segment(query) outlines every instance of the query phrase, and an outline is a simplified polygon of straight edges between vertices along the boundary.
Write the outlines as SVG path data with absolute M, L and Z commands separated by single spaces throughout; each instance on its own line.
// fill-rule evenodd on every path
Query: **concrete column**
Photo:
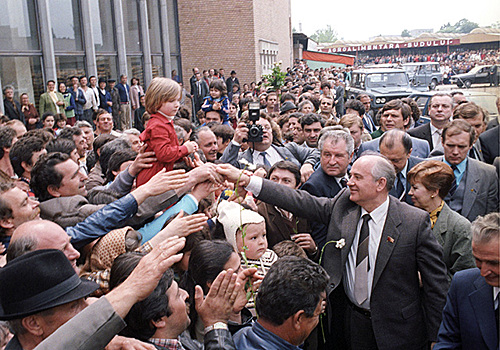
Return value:
M 118 59 L 118 74 L 119 76 L 123 74 L 128 76 L 127 65 L 126 51 L 125 34 L 125 30 L 123 17 L 123 13 L 122 0 L 113 0 L 114 7 L 115 27 L 116 43 L 117 47 Z M 117 77 L 117 81 L 119 82 L 119 77 Z
M 163 61 L 164 73 L 165 77 L 171 77 L 171 69 L 172 71 L 171 64 L 172 66 L 171 60 L 170 51 L 168 18 L 168 11 L 167 0 L 160 0 L 160 7 L 161 29 L 161 33 L 163 52 Z M 182 74 L 179 71 L 178 74 Z
M 81 8 L 82 24 L 84 39 L 84 46 L 86 65 L 86 70 L 87 76 L 97 76 L 97 69 L 95 48 L 94 41 L 92 21 L 92 17 L 90 5 L 90 1 L 81 1 Z
M 139 0 L 139 6 L 140 32 L 141 36 L 143 57 L 144 80 L 144 87 L 148 86 L 152 79 L 152 66 L 151 49 L 149 33 L 148 21 L 147 4 L 147 0 Z
M 40 31 L 41 47 L 42 51 L 44 75 L 45 81 L 52 80 L 57 81 L 57 73 L 55 59 L 54 48 L 52 34 L 52 29 L 50 21 L 49 0 L 38 0 L 38 18 L 40 27 Z

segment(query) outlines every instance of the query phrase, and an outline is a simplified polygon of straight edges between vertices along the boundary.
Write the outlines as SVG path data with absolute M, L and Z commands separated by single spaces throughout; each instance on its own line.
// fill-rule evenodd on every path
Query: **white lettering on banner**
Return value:
M 393 49 L 408 48 L 431 47 L 451 45 L 460 45 L 460 39 L 442 39 L 444 40 L 426 41 L 414 42 L 400 43 L 377 44 L 371 45 L 365 45 L 349 46 L 339 47 L 325 48 L 319 50 L 322 52 L 332 53 L 351 52 L 361 51 L 382 50 Z

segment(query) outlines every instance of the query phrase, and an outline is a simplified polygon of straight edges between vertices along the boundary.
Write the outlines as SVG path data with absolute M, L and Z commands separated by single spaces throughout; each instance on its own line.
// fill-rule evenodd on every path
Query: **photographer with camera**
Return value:
M 245 168 L 244 164 L 239 163 L 241 159 L 245 159 L 249 164 L 262 164 L 270 167 L 275 163 L 279 161 L 286 160 L 290 161 L 301 167 L 301 179 L 304 183 L 313 172 L 313 168 L 320 158 L 319 150 L 300 146 L 292 141 L 283 146 L 276 146 L 273 142 L 272 126 L 271 128 L 272 119 L 264 114 L 260 114 L 259 108 L 252 108 L 254 104 L 251 104 L 249 110 L 249 123 L 241 122 L 237 125 L 234 136 L 231 142 L 225 150 L 220 160 L 224 163 L 228 163 L 238 168 Z M 239 152 L 243 142 L 248 142 L 250 147 L 245 152 Z

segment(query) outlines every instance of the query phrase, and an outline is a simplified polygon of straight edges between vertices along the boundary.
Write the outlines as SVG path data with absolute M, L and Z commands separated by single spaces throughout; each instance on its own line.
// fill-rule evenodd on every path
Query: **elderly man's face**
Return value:
M 208 162 L 214 162 L 217 158 L 217 154 L 218 148 L 217 139 L 215 135 L 212 131 L 203 131 L 199 133 L 197 142 L 200 148 L 203 152 Z
M 88 305 L 83 298 L 52 308 L 50 313 L 37 314 L 35 317 L 37 318 L 41 327 L 42 333 L 43 331 L 42 338 L 44 339 L 56 331 L 60 327 L 65 323 L 82 311 Z
M 336 143 L 331 140 L 325 140 L 321 154 L 320 162 L 323 170 L 328 176 L 336 177 L 340 177 L 345 175 L 352 156 L 348 154 L 347 150 L 346 141 L 339 139 Z
M 483 276 L 488 284 L 494 287 L 500 287 L 500 240 L 497 235 L 497 238 L 492 238 L 489 242 L 483 243 L 479 243 L 472 240 L 472 249 L 473 255 L 475 259 L 477 267 L 481 270 L 481 276 Z
M 392 148 L 387 147 L 385 143 L 380 143 L 380 153 L 388 158 L 395 167 L 397 173 L 401 172 L 404 168 L 410 156 L 411 152 L 407 153 L 402 143 L 395 143 Z

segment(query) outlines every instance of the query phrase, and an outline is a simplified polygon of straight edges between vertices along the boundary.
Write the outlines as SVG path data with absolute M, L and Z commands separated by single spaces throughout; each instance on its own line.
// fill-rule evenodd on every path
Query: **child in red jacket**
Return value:
M 172 170 L 175 162 L 198 149 L 197 143 L 193 141 L 189 141 L 180 146 L 174 128 L 173 119 L 180 107 L 181 89 L 180 85 L 176 82 L 167 78 L 154 78 L 149 86 L 145 95 L 145 106 L 146 110 L 151 116 L 146 128 L 140 136 L 141 141 L 147 144 L 146 151 L 153 151 L 157 160 L 150 168 L 142 170 L 137 177 L 137 188 L 145 183 L 164 167 L 168 171 Z

